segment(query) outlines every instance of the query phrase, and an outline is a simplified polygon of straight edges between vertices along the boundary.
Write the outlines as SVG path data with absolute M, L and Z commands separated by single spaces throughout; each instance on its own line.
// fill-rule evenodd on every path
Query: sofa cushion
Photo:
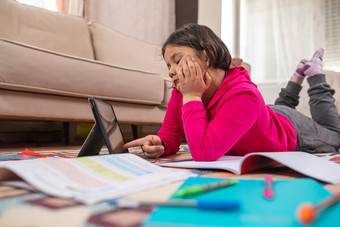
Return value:
M 27 92 L 6 90 L 0 89 L 0 119 L 40 120 L 57 121 L 93 122 L 94 118 L 86 98 L 68 97 L 64 96 L 38 93 Z M 147 105 L 131 103 L 117 102 L 110 102 L 114 107 L 117 118 L 122 124 L 162 124 L 164 117 L 166 108 L 157 105 Z
M 86 22 L 80 17 L 63 14 L 19 3 L 13 0 L 0 0 L 0 38 L 16 41 L 58 52 L 85 58 L 94 59 L 93 51 L 89 31 Z
M 101 61 L 113 64 L 118 65 L 139 69 L 144 71 L 155 72 L 160 74 L 168 78 L 167 68 L 165 63 L 161 55 L 161 50 L 160 46 L 155 45 L 147 43 L 140 41 L 99 24 L 95 23 L 90 23 L 89 26 L 92 38 L 93 46 L 95 55 L 95 59 Z
M 96 96 L 100 98 L 112 101 L 157 105 L 162 103 L 164 98 L 164 79 L 158 74 L 141 71 L 103 63 L 97 61 L 74 57 L 69 56 L 11 41 L 0 40 L 0 88 L 11 90 L 60 95 L 72 97 L 87 97 Z

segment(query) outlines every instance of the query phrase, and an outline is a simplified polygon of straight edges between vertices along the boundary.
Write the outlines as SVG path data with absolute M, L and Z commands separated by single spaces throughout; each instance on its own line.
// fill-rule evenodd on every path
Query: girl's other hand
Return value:
M 163 145 L 162 141 L 159 136 L 155 135 L 148 135 L 148 136 L 129 142 L 125 144 L 124 143 L 123 149 L 126 149 L 130 147 L 135 147 L 139 146 L 142 148 L 144 155 L 148 157 L 149 158 L 157 158 L 161 156 L 164 152 L 165 151 L 165 147 Z

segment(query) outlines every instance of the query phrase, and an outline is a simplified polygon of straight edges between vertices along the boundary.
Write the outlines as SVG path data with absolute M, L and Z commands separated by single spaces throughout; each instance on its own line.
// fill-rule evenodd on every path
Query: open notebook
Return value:
M 161 162 L 156 164 L 163 166 L 170 167 L 204 169 L 223 169 L 239 175 L 259 169 L 271 166 L 275 164 L 280 163 L 300 173 L 323 182 L 335 184 L 340 182 L 340 165 L 305 152 L 259 152 L 255 153 L 251 153 L 244 156 L 223 156 L 219 159 L 215 161 L 205 162 L 188 161 L 168 162 Z

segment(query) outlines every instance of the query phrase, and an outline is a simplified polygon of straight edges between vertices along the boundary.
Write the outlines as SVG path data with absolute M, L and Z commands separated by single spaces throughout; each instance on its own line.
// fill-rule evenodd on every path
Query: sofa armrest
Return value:
M 162 104 L 161 102 L 161 106 L 166 107 L 167 107 L 167 105 L 170 99 L 173 87 L 173 84 L 170 78 L 168 77 L 164 77 L 164 98 Z

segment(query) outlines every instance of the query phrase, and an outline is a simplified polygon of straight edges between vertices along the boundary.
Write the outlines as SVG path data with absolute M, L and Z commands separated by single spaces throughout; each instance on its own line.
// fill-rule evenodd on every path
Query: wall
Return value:
M 213 30 L 220 38 L 221 36 L 221 18 L 222 0 L 198 0 L 198 24 L 206 25 L 207 26 Z
M 84 8 L 84 17 L 87 22 L 96 22 L 136 39 L 149 43 L 158 45 L 163 43 L 166 39 L 175 29 L 175 0 L 159 1 L 161 0 L 150 0 L 146 1 L 136 0 L 131 0 L 127 1 L 123 0 L 84 0 L 85 7 Z

